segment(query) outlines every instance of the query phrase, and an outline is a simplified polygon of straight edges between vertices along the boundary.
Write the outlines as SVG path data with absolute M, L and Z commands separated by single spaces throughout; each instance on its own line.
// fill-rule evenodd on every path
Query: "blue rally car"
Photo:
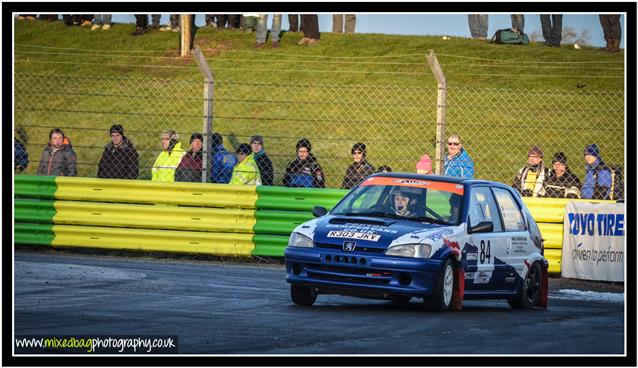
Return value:
M 291 298 L 294 303 L 309 306 L 315 302 L 318 294 L 335 294 L 392 300 L 398 303 L 407 303 L 413 298 L 422 298 L 426 309 L 435 311 L 460 310 L 464 299 L 506 299 L 512 308 L 547 307 L 547 261 L 543 255 L 543 240 L 537 225 L 517 192 L 507 185 L 490 181 L 463 179 L 439 176 L 396 173 L 384 173 L 370 176 L 350 192 L 329 212 L 318 205 L 312 210 L 316 218 L 296 227 L 292 233 L 285 251 L 287 282 L 291 284 Z

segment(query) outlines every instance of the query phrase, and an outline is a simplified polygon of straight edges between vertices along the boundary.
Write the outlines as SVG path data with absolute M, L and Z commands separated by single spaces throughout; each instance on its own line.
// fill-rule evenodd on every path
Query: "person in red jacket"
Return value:
M 182 158 L 175 172 L 175 182 L 202 182 L 203 158 L 202 148 L 203 146 L 203 135 L 199 133 L 193 133 L 190 139 L 190 143 L 191 149 L 186 152 Z

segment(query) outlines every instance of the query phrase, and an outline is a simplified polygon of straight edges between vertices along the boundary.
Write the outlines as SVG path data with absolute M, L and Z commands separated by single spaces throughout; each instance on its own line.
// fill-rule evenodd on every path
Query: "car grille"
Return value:
M 306 265 L 306 271 L 310 277 L 325 280 L 377 285 L 385 285 L 389 284 L 392 278 L 392 272 L 367 268 L 347 267 L 324 265 Z
M 376 254 L 383 253 L 386 249 L 382 248 L 378 248 L 361 246 L 357 245 L 355 251 L 357 252 L 372 253 Z M 343 245 L 332 244 L 322 243 L 315 243 L 315 247 L 319 248 L 343 250 Z

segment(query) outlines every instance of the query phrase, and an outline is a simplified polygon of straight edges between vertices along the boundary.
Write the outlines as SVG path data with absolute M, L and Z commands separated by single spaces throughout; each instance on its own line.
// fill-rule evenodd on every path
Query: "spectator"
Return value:
M 580 180 L 570 170 L 567 165 L 567 159 L 563 152 L 559 152 L 554 155 L 553 161 L 553 169 L 549 171 L 549 175 L 545 182 L 545 197 L 558 198 L 580 198 Z
M 299 14 L 288 14 L 289 28 L 289 32 L 299 32 L 300 28 L 299 27 Z
M 238 164 L 234 168 L 230 182 L 230 184 L 255 185 L 261 185 L 260 173 L 256 161 L 255 163 L 254 155 L 249 144 L 243 143 L 239 145 L 236 151 Z
M 14 137 L 14 173 L 17 174 L 23 172 L 28 166 L 29 161 L 28 158 L 28 154 L 23 144 Z
M 165 26 L 160 28 L 160 31 L 166 31 L 179 32 L 180 30 L 180 14 L 171 14 L 169 19 L 169 23 Z
M 77 158 L 75 153 L 70 144 L 71 143 L 65 143 L 65 136 L 62 130 L 57 127 L 49 132 L 49 141 L 42 154 L 36 174 L 36 175 L 59 176 L 77 176 Z
M 152 181 L 165 182 L 174 182 L 176 169 L 182 158 L 185 153 L 179 141 L 179 136 L 175 131 L 167 129 L 161 135 L 162 152 L 158 156 L 152 168 Z
M 217 29 L 221 30 L 222 29 L 228 28 L 232 29 L 236 29 L 240 27 L 241 15 L 239 14 L 219 14 L 216 16 L 217 20 Z
M 19 20 L 36 20 L 36 14 L 19 14 L 17 18 Z
M 259 13 L 244 13 L 241 17 L 240 28 L 247 33 L 251 33 L 255 31 L 257 21 L 260 15 Z
M 216 17 L 216 15 L 214 14 L 205 14 L 205 26 L 208 27 L 217 28 Z
M 114 125 L 109 129 L 111 141 L 104 148 L 98 167 L 97 177 L 100 178 L 137 179 L 139 172 L 139 156 L 133 143 L 124 135 L 124 131 L 122 125 Z
M 377 173 L 383 173 L 392 172 L 392 168 L 391 167 L 386 165 L 381 165 L 383 166 L 379 166 L 378 170 L 377 168 Z
M 267 26 L 268 14 L 260 14 L 257 22 L 256 33 L 256 41 L 255 48 L 262 48 L 266 44 L 267 34 L 268 33 Z M 273 14 L 273 20 L 271 30 L 271 37 L 272 47 L 275 48 L 279 46 L 281 29 L 282 14 Z
M 609 199 L 610 190 L 612 183 L 611 169 L 601 160 L 599 147 L 595 144 L 590 144 L 584 149 L 585 171 L 585 175 L 582 188 L 582 199 Z
M 190 149 L 185 153 L 177 167 L 175 174 L 175 182 L 202 182 L 203 160 L 203 155 L 202 151 L 203 143 L 203 135 L 199 133 L 195 133 L 191 135 L 190 142 Z
M 419 174 L 432 174 L 432 162 L 430 158 L 427 154 L 424 154 L 416 164 L 416 173 Z
M 92 24 L 93 16 L 92 14 L 86 15 L 88 14 L 63 14 L 63 19 L 65 23 L 67 26 L 76 25 L 84 27 L 87 26 L 91 26 Z
M 263 147 L 264 143 L 263 141 L 263 137 L 259 135 L 256 135 L 250 138 L 250 145 L 261 176 L 261 182 L 263 185 L 272 186 L 274 178 L 272 161 L 270 159 L 267 155 Z
M 312 147 L 310 142 L 305 137 L 296 143 L 297 158 L 291 162 L 286 169 L 283 181 L 284 186 L 289 187 L 304 187 L 325 188 L 325 181 L 321 166 L 319 165 L 311 151 Z
M 542 163 L 543 153 L 539 147 L 533 146 L 528 153 L 528 165 L 519 170 L 512 186 L 514 188 L 521 193 L 522 196 L 531 197 L 541 197 L 545 196 L 545 181 L 548 177 L 549 173 L 549 169 Z
M 93 26 L 91 28 L 92 31 L 97 29 L 102 28 L 102 30 L 109 30 L 111 27 L 111 23 L 112 15 L 110 14 L 96 14 L 95 17 Z
M 471 36 L 473 38 L 485 41 L 487 38 L 487 34 L 488 30 L 489 22 L 488 14 L 468 14 L 468 19 Z
M 150 28 L 153 29 L 158 29 L 160 28 L 161 14 L 151 14 L 151 24 Z
M 524 14 L 511 14 L 511 18 L 512 28 L 516 28 L 521 32 L 519 33 L 524 33 Z
M 562 36 L 562 14 L 541 14 L 540 18 L 542 29 L 543 37 L 545 41 L 544 44 L 551 47 L 560 47 Z
M 355 143 L 351 150 L 354 162 L 346 169 L 346 173 L 341 186 L 342 189 L 350 189 L 356 186 L 369 176 L 375 172 L 374 166 L 367 162 L 366 157 L 366 145 L 363 143 Z
M 135 14 L 136 22 L 136 29 L 133 33 L 133 35 L 140 35 L 146 33 L 148 29 L 148 15 L 146 14 Z
M 211 172 L 211 181 L 214 183 L 228 183 L 231 179 L 234 167 L 237 163 L 236 157 L 225 149 L 223 145 L 223 139 L 220 133 L 214 133 L 211 138 L 213 152 Z
M 474 162 L 463 148 L 459 134 L 454 134 L 449 137 L 447 143 L 448 151 L 444 161 L 444 175 L 465 178 L 473 178 L 474 174 Z
M 301 29 L 303 33 L 303 37 L 298 43 L 298 45 L 308 45 L 308 46 L 317 44 L 320 42 L 319 38 L 320 38 L 318 22 L 318 14 L 307 14 L 301 15 Z
M 599 15 L 599 19 L 604 33 L 604 37 L 606 41 L 606 47 L 601 49 L 603 51 L 615 53 L 620 51 L 621 28 L 620 23 L 620 14 L 611 14 L 609 15 Z
M 50 22 L 59 20 L 58 19 L 58 14 L 39 14 L 38 19 L 41 20 L 45 21 L 45 20 Z
M 344 26 L 344 14 L 332 14 L 333 21 L 332 26 L 332 33 L 343 33 L 345 28 L 345 33 L 349 34 L 353 34 L 355 32 L 356 18 L 356 14 L 345 14 L 345 27 Z

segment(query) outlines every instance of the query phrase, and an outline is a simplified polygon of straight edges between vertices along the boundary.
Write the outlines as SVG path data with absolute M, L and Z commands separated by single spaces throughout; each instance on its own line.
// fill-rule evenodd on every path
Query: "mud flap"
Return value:
M 541 292 L 538 300 L 536 304 L 537 307 L 544 308 L 546 309 L 548 306 L 548 270 L 546 265 L 542 265 L 541 268 L 542 272 L 541 279 Z
M 464 271 L 462 267 L 457 267 L 459 268 L 455 268 L 454 277 L 454 288 L 450 305 L 450 309 L 453 310 L 458 311 L 462 310 L 463 299 L 464 295 Z

